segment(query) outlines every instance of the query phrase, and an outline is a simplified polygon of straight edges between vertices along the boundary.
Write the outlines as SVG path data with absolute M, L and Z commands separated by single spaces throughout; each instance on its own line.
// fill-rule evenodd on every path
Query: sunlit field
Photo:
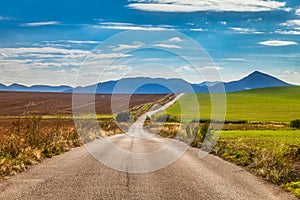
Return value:
M 274 88 L 256 89 L 252 90 L 228 93 L 226 95 L 227 102 L 226 109 L 226 120 L 237 120 L 260 121 L 265 121 L 288 122 L 295 119 L 300 118 L 300 87 L 276 87 Z M 187 122 L 198 118 L 198 113 L 195 113 L 194 109 L 195 105 L 192 94 L 187 94 L 180 99 L 181 105 L 178 101 L 166 111 L 171 115 L 180 119 L 181 115 L 180 109 L 186 110 L 185 111 L 186 116 L 182 116 Z M 200 109 L 200 119 L 210 119 L 211 115 L 211 103 L 209 94 L 198 94 L 197 96 L 199 101 Z

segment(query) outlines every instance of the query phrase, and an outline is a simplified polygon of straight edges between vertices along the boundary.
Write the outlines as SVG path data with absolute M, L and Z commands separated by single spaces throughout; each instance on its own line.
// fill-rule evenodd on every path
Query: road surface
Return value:
M 0 182 L 0 199 L 7 200 L 19 199 L 25 200 L 30 199 L 34 200 L 47 199 L 51 200 L 80 199 L 167 199 L 228 200 L 242 200 L 246 199 L 261 200 L 281 199 L 286 200 L 297 199 L 275 186 L 254 176 L 237 166 L 212 155 L 199 159 L 199 149 L 189 147 L 175 140 L 163 138 L 143 131 L 142 126 L 143 118 L 135 123 L 127 134 L 117 135 L 107 138 L 100 138 L 88 144 L 84 147 L 76 148 L 64 154 L 46 160 L 39 165 L 33 166 L 23 173 L 7 178 Z
M 145 173 L 131 173 L 118 171 L 110 168 L 96 160 L 84 147 L 76 148 L 71 151 L 44 161 L 40 164 L 31 168 L 23 173 L 13 177 L 10 177 L 0 183 L 0 199 L 6 200 L 15 199 L 25 200 L 56 199 L 137 199 L 201 199 L 205 200 L 216 199 L 224 200 L 229 199 L 235 199 L 239 200 L 246 199 L 260 200 L 277 199 L 292 199 L 294 198 L 277 187 L 263 181 L 245 171 L 241 168 L 214 156 L 210 155 L 202 159 L 198 159 L 198 149 L 190 148 L 186 151 L 184 155 L 172 164 L 162 169 L 153 172 Z M 115 143 L 122 143 L 123 148 L 130 143 L 133 150 L 139 151 L 141 146 L 145 140 L 125 135 L 113 136 L 111 140 Z M 154 142 L 148 142 L 148 146 L 154 145 Z M 160 140 L 162 138 L 154 138 Z

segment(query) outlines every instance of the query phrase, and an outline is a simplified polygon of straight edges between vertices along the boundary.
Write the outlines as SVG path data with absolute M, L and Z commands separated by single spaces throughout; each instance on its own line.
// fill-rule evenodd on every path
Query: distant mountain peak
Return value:
M 253 72 L 247 76 L 240 80 L 245 80 L 249 79 L 253 80 L 257 79 L 257 81 L 264 81 L 266 80 L 271 81 L 275 81 L 275 80 L 282 83 L 286 83 L 281 80 L 275 77 L 265 73 L 259 71 L 255 71 Z
M 250 76 L 264 76 L 273 77 L 270 75 L 259 71 L 255 71 L 251 73 L 247 76 L 249 77 Z
M 265 73 L 263 73 L 259 71 L 255 71 L 253 72 L 247 76 L 237 81 L 226 83 L 226 91 L 229 92 L 235 91 L 252 89 L 270 87 L 289 86 L 291 85 L 275 77 Z

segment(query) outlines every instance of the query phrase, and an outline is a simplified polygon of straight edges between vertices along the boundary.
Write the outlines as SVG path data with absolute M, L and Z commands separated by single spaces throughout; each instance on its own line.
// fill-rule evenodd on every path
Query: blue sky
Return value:
M 87 0 L 83 1 L 59 0 L 10 0 L 1 3 L 0 12 L 0 82 L 5 84 L 18 83 L 29 85 L 39 84 L 62 85 L 60 84 L 74 85 L 83 60 L 94 67 L 84 72 L 87 74 L 79 73 L 87 78 L 80 83 L 88 84 L 97 79 L 89 78 L 89 76 L 96 76 L 98 72 L 103 71 L 103 66 L 115 60 L 100 81 L 115 79 L 125 76 L 146 76 L 171 78 L 172 77 L 182 77 L 191 82 L 222 80 L 227 81 L 236 80 L 256 70 L 268 73 L 291 83 L 300 84 L 300 0 L 288 0 L 284 1 L 274 0 L 265 1 L 261 0 L 204 0 Z M 170 53 L 162 52 L 159 48 L 169 49 L 171 52 L 181 50 L 190 54 L 190 58 L 201 64 L 200 69 L 208 75 L 210 70 L 220 72 L 221 77 L 209 76 L 204 78 L 194 74 L 189 64 Z M 199 43 L 215 63 L 202 62 L 195 50 L 187 51 L 189 37 Z M 177 31 L 187 37 L 175 35 L 164 35 L 160 40 L 141 36 L 163 31 Z M 110 42 L 106 42 L 111 36 L 130 30 L 133 37 L 120 39 Z M 94 56 L 98 58 L 94 63 L 85 58 Z M 141 50 L 150 44 L 154 49 Z M 104 52 L 103 47 L 111 49 Z

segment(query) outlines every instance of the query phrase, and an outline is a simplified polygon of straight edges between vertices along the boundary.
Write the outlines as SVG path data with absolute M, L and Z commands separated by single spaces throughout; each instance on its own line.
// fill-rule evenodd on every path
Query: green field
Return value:
M 294 130 L 285 131 L 279 130 L 275 131 L 271 130 L 260 131 L 254 130 L 252 131 L 223 131 L 214 151 L 217 155 L 227 160 L 243 166 L 255 174 L 259 175 L 272 182 L 294 193 L 298 197 L 300 197 L 300 130 Z
M 294 119 L 300 118 L 300 87 L 292 86 L 290 87 L 280 87 L 257 89 L 237 92 L 227 93 L 226 98 L 227 102 L 226 107 L 226 120 L 237 120 L 262 121 L 289 122 Z M 187 94 L 166 111 L 167 113 L 178 118 L 181 118 L 181 109 L 185 111 L 182 117 L 185 121 L 196 119 L 198 119 L 199 113 L 195 112 L 197 106 L 197 102 L 193 101 L 193 94 Z M 211 119 L 211 99 L 209 94 L 197 94 L 200 110 L 200 119 Z M 217 105 L 216 110 L 221 110 Z

